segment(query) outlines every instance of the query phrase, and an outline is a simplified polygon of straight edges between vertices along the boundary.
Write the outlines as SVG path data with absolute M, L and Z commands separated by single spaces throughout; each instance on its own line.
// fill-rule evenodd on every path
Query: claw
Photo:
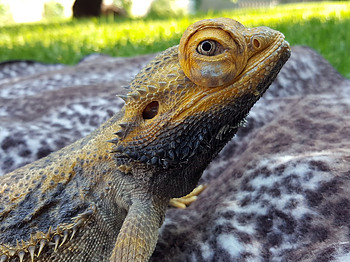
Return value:
M 68 232 L 66 229 L 63 234 L 64 234 L 63 239 L 60 245 L 61 246 L 64 244 L 68 237 Z
M 40 245 L 38 253 L 37 257 L 38 256 L 40 256 L 40 254 L 47 243 L 47 240 L 45 239 L 41 239 L 40 241 Z
M 170 205 L 177 208 L 185 208 L 195 201 L 200 193 L 208 186 L 205 185 L 199 185 L 199 186 L 195 188 L 192 192 L 185 196 L 180 198 L 172 198 L 169 202 Z
M 18 254 L 20 262 L 23 262 L 23 260 L 25 253 L 22 249 L 21 252 L 20 250 Z
M 73 228 L 73 230 L 70 240 L 72 240 L 77 231 L 77 227 L 76 224 Z
M 35 261 L 34 260 L 34 258 L 35 246 L 29 246 L 28 249 L 29 253 L 31 257 L 31 262 Z
M 54 238 L 55 242 L 55 246 L 54 251 L 56 251 L 59 244 L 60 236 L 59 235 L 55 235 Z

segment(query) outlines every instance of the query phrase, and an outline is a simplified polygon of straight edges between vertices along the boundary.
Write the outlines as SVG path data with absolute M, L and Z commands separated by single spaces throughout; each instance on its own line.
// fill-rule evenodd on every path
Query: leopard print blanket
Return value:
M 309 47 L 293 47 L 291 57 L 265 95 L 252 109 L 245 126 L 210 165 L 202 176 L 202 182 L 209 186 L 188 209 L 168 209 L 164 225 L 160 228 L 160 237 L 151 261 L 308 261 L 350 261 L 350 81 L 340 76 L 327 61 Z M 29 61 L 13 61 L 0 64 L 0 175 L 48 154 L 87 134 L 121 108 L 122 104 L 114 95 L 127 92 L 122 88 L 154 55 L 131 58 L 113 58 L 101 55 L 91 55 L 75 66 L 47 65 Z

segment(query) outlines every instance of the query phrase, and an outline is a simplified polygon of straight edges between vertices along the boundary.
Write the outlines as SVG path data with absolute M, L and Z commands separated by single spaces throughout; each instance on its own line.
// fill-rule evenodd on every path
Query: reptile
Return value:
M 177 46 L 172 47 L 161 53 L 138 73 L 128 86 L 129 94 L 118 96 L 125 101 L 124 108 L 89 135 L 54 153 L 5 175 L 0 180 L 0 262 L 16 261 L 148 261 L 156 245 L 159 229 L 164 219 L 169 200 L 189 194 L 196 186 L 205 168 L 243 124 L 250 109 L 268 88 L 290 55 L 290 48 L 282 33 L 266 27 L 247 28 L 235 20 L 227 18 L 201 20 L 188 27 Z

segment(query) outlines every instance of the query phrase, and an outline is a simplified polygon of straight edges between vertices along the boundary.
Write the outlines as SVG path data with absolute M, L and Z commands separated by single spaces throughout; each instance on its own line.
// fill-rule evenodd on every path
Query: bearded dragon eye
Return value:
M 158 113 L 159 106 L 159 102 L 155 101 L 149 103 L 145 108 L 142 114 L 144 120 L 145 119 L 151 119 L 155 117 Z
M 203 41 L 198 45 L 197 50 L 198 53 L 204 55 L 211 56 L 215 53 L 217 44 L 215 41 L 211 40 L 206 40 L 204 41 Z

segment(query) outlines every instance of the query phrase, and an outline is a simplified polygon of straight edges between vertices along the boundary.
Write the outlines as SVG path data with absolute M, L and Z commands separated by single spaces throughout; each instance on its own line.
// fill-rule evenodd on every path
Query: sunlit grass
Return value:
M 74 64 L 86 55 L 95 52 L 109 54 L 115 56 L 132 56 L 160 51 L 178 43 L 182 34 L 189 24 L 204 18 L 225 17 L 234 18 L 247 26 L 256 26 L 265 25 L 276 29 L 284 33 L 288 41 L 293 45 L 307 45 L 313 47 L 325 57 L 344 75 L 350 78 L 350 22 L 350 2 L 319 2 L 315 3 L 292 4 L 277 6 L 272 8 L 252 9 L 242 9 L 219 12 L 213 12 L 187 17 L 181 17 L 169 19 L 147 19 L 141 20 L 121 19 L 114 21 L 104 18 L 79 21 L 64 21 L 44 24 L 18 25 L 0 27 L 0 61 L 16 59 L 30 59 L 44 62 Z

